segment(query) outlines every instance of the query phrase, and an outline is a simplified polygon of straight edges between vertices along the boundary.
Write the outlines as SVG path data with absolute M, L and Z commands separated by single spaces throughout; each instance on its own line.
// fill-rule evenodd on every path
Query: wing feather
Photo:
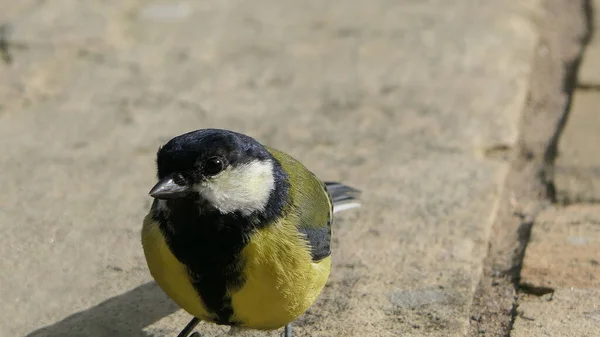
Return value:
M 288 175 L 290 186 L 290 200 L 294 210 L 299 219 L 297 226 L 299 232 L 305 235 L 311 250 L 312 261 L 317 262 L 331 255 L 331 228 L 334 210 L 339 207 L 353 208 L 360 192 L 353 188 L 339 183 L 329 182 L 325 183 L 320 180 L 300 163 L 289 155 L 275 149 L 267 148 Z

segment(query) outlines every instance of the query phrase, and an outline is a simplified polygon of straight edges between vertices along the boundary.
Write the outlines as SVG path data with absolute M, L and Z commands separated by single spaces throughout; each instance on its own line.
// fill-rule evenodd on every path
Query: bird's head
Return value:
M 244 215 L 259 211 L 264 211 L 279 180 L 283 179 L 277 162 L 263 146 L 251 137 L 230 131 L 217 129 L 203 129 L 181 135 L 172 139 L 159 149 L 157 154 L 158 182 L 149 193 L 151 197 L 168 202 L 176 202 L 180 199 L 194 199 L 206 207 L 212 207 L 223 214 L 238 212 Z

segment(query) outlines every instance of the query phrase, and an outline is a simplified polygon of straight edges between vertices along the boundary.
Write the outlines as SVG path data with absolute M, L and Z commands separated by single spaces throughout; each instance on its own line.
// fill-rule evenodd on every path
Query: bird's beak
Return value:
M 159 199 L 174 199 L 183 198 L 191 192 L 191 188 L 188 186 L 183 186 L 179 185 L 174 181 L 172 177 L 168 176 L 159 181 L 154 187 L 150 190 L 149 195 L 154 198 Z

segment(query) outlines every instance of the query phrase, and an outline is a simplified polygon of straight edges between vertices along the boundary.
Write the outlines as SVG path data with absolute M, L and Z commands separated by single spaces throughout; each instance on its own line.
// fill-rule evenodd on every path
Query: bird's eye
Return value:
M 207 160 L 203 166 L 203 172 L 207 175 L 213 176 L 219 173 L 225 168 L 225 164 L 223 159 L 219 157 L 212 157 Z

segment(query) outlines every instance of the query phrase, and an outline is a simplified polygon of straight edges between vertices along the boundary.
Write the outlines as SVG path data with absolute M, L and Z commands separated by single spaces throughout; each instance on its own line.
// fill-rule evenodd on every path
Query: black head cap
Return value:
M 158 179 L 162 179 L 174 173 L 182 174 L 187 179 L 197 180 L 210 173 L 206 171 L 211 169 L 211 159 L 218 158 L 225 167 L 230 166 L 234 167 L 252 160 L 265 160 L 273 158 L 269 152 L 259 143 L 249 136 L 231 131 L 219 129 L 200 129 L 176 137 L 172 139 L 159 149 L 157 156 Z

